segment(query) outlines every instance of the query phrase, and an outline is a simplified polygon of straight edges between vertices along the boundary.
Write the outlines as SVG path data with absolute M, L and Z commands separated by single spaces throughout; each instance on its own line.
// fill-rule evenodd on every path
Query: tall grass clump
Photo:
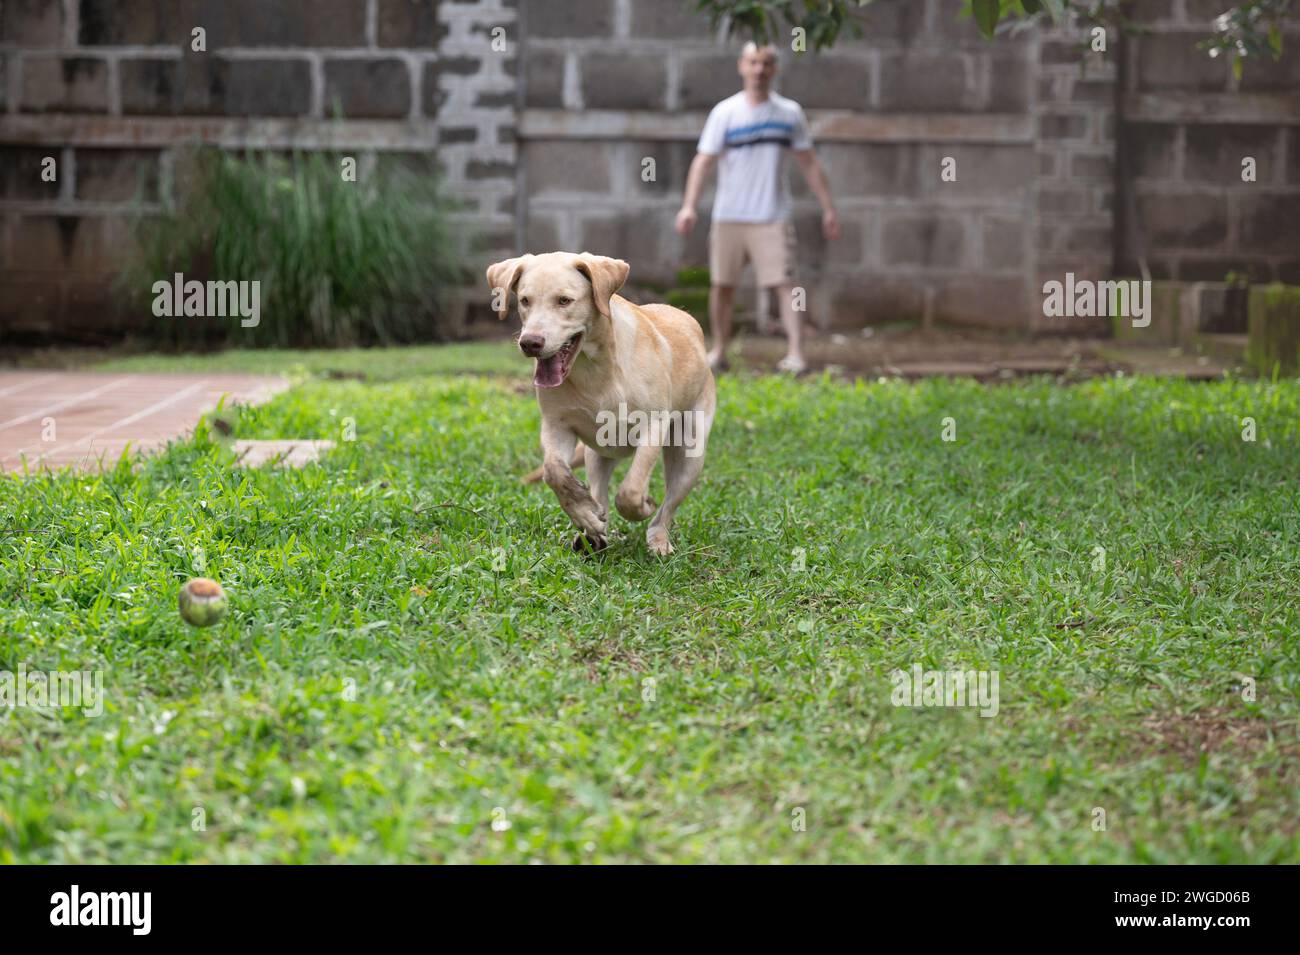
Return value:
M 119 287 L 129 309 L 145 309 L 156 340 L 180 348 L 229 344 L 244 347 L 334 347 L 436 340 L 447 336 L 443 292 L 464 278 L 459 251 L 447 218 L 452 205 L 443 197 L 435 170 L 417 168 L 398 157 L 382 157 L 370 167 L 359 162 L 355 182 L 343 177 L 341 157 L 322 153 L 240 154 L 204 148 L 177 157 L 185 184 L 166 213 L 139 221 L 136 260 L 125 272 Z M 256 327 L 242 327 L 238 317 L 155 317 L 153 285 L 180 272 L 186 281 L 261 281 L 260 321 Z

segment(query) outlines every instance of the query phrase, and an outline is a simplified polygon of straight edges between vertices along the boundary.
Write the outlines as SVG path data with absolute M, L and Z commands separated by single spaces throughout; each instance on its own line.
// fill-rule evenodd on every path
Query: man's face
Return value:
M 777 59 L 774 49 L 769 46 L 743 52 L 738 62 L 738 71 L 743 79 L 746 90 L 768 93 L 777 69 Z

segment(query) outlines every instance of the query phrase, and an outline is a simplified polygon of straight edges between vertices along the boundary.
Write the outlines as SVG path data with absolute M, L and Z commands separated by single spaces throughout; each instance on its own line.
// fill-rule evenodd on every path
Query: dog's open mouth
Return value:
M 546 358 L 537 358 L 534 379 L 536 387 L 553 388 L 562 384 L 568 376 L 574 360 L 579 352 L 583 335 L 579 332 L 570 338 L 552 355 Z

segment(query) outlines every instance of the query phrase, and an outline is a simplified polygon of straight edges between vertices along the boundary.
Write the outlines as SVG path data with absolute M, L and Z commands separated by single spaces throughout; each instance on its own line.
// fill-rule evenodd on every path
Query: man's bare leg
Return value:
M 710 365 L 717 370 L 724 370 L 727 366 L 725 355 L 730 342 L 734 305 L 735 286 L 711 285 L 710 289 L 709 310 L 713 341 L 713 346 L 708 355 Z
M 802 333 L 801 314 L 795 311 L 793 300 L 794 286 L 790 283 L 775 287 L 780 311 L 780 319 L 788 340 L 787 356 L 777 366 L 782 370 L 800 373 L 807 367 L 802 348 Z

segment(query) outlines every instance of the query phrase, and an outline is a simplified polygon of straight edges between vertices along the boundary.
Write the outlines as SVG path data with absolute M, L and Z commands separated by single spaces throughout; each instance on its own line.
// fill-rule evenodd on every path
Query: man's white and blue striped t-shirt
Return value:
M 798 103 L 773 93 L 762 104 L 750 105 L 743 91 L 715 105 L 708 118 L 697 147 L 699 152 L 718 156 L 718 180 L 712 214 L 713 222 L 770 222 L 790 217 L 791 201 L 785 173 L 786 157 L 789 149 L 806 150 L 813 147 L 805 116 Z

